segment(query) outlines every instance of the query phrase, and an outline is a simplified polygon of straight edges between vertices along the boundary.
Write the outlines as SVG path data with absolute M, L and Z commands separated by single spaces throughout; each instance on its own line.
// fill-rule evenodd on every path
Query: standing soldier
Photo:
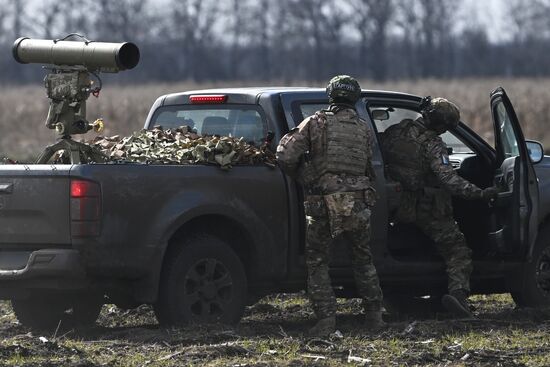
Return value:
M 326 88 L 330 104 L 328 110 L 322 110 L 307 118 L 296 128 L 283 137 L 277 149 L 277 158 L 281 168 L 289 175 L 297 177 L 303 185 L 305 193 L 304 204 L 307 224 L 306 245 L 306 260 L 308 271 L 308 295 L 318 320 L 309 335 L 324 336 L 335 331 L 336 302 L 329 275 L 329 247 L 332 239 L 343 233 L 352 246 L 354 275 L 358 291 L 363 300 L 366 327 L 372 330 L 378 330 L 386 326 L 381 316 L 382 293 L 369 246 L 371 210 L 375 202 L 373 183 L 375 177 L 371 162 L 371 148 L 372 134 L 365 121 L 358 116 L 355 106 L 360 97 L 361 91 L 359 84 L 354 78 L 344 75 L 332 78 Z
M 448 278 L 448 287 L 449 293 L 442 298 L 442 302 L 446 309 L 458 317 L 473 317 L 467 301 L 470 289 L 470 277 L 472 270 L 471 250 L 467 245 L 463 234 L 454 220 L 451 195 L 456 195 L 468 200 L 483 199 L 489 201 L 496 198 L 497 190 L 493 187 L 481 189 L 459 176 L 450 164 L 446 145 L 439 135 L 457 126 L 460 118 L 459 107 L 445 99 L 425 97 L 420 106 L 422 117 L 416 120 L 406 119 L 386 130 L 381 144 L 387 166 L 389 176 L 403 185 L 403 192 L 400 206 L 396 218 L 399 222 L 414 223 L 435 242 L 436 248 L 445 261 Z

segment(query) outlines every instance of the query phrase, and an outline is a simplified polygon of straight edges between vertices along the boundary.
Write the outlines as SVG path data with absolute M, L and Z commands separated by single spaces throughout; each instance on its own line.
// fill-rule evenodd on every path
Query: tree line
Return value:
M 270 81 L 324 81 L 334 74 L 345 73 L 373 80 L 494 76 L 545 76 L 550 74 L 550 0 L 513 0 L 500 2 L 507 36 L 495 41 L 490 39 L 488 29 L 494 19 L 493 13 L 475 14 L 462 3 L 454 0 L 125 0 L 0 0 L 0 66 L 4 72 L 0 74 L 0 82 L 7 83 L 35 82 L 42 72 L 39 67 L 18 65 L 11 56 L 11 46 L 16 37 L 57 38 L 75 32 L 97 41 L 132 41 L 139 45 L 142 56 L 140 64 L 133 72 L 120 74 L 119 80 L 136 82 L 193 80 L 197 82 L 231 80 Z

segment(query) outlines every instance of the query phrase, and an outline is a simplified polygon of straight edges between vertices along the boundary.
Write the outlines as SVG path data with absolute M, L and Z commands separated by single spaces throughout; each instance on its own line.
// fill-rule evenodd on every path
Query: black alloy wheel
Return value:
M 183 294 L 182 305 L 187 313 L 191 316 L 190 322 L 217 322 L 226 311 L 226 306 L 231 304 L 232 298 L 234 295 L 234 286 L 231 274 L 225 265 L 221 262 L 214 258 L 200 259 L 190 268 L 185 277 L 183 284 Z
M 178 251 L 168 253 L 163 269 L 158 299 L 154 307 L 157 318 L 162 325 L 210 324 L 215 323 L 233 324 L 239 321 L 247 301 L 247 280 L 243 264 L 230 246 L 223 241 L 213 236 L 205 235 L 190 238 L 180 244 Z

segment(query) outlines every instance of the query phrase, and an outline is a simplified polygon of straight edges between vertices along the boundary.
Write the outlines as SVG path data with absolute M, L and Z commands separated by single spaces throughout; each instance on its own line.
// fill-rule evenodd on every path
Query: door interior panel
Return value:
M 494 214 L 496 226 L 496 230 L 502 232 L 502 238 L 491 239 L 497 246 L 497 252 L 504 255 L 516 253 L 521 246 L 521 237 L 519 231 L 521 227 L 515 224 L 520 223 L 519 212 L 521 195 L 520 184 L 521 180 L 520 177 L 521 159 L 519 156 L 505 159 L 495 175 L 495 184 L 501 191 L 497 200 L 494 206 Z

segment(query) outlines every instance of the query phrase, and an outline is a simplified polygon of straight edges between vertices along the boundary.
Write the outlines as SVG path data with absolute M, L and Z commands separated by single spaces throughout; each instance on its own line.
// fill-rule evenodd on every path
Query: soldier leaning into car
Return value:
M 457 174 L 450 164 L 446 146 L 439 135 L 457 126 L 460 118 L 459 107 L 445 99 L 426 97 L 420 106 L 422 117 L 416 120 L 406 119 L 386 130 L 381 145 L 387 165 L 387 172 L 391 178 L 401 183 L 403 187 L 403 193 L 396 217 L 398 222 L 413 223 L 435 242 L 436 248 L 445 261 L 448 278 L 448 287 L 449 293 L 442 298 L 442 302 L 446 309 L 458 317 L 473 317 L 467 301 L 470 290 L 470 277 L 472 270 L 471 250 L 467 245 L 464 237 L 453 217 L 451 194 L 470 200 L 480 199 L 489 200 L 496 198 L 497 190 L 493 187 L 482 189 L 464 179 Z
M 363 299 L 366 328 L 377 330 L 385 326 L 381 316 L 382 293 L 369 246 L 371 210 L 375 202 L 375 194 L 372 184 L 374 173 L 371 163 L 371 133 L 365 121 L 360 119 L 355 109 L 355 104 L 360 97 L 361 89 L 356 80 L 348 76 L 342 75 L 333 78 L 326 87 L 331 107 L 307 118 L 296 128 L 283 137 L 277 149 L 277 157 L 280 167 L 289 175 L 298 176 L 305 189 L 305 209 L 307 226 L 306 245 L 306 260 L 308 272 L 308 295 L 318 320 L 309 334 L 319 336 L 331 334 L 335 329 L 336 302 L 329 275 L 329 246 L 333 239 L 342 233 L 352 245 L 354 274 L 358 291 Z M 303 159 L 307 153 L 307 162 Z

